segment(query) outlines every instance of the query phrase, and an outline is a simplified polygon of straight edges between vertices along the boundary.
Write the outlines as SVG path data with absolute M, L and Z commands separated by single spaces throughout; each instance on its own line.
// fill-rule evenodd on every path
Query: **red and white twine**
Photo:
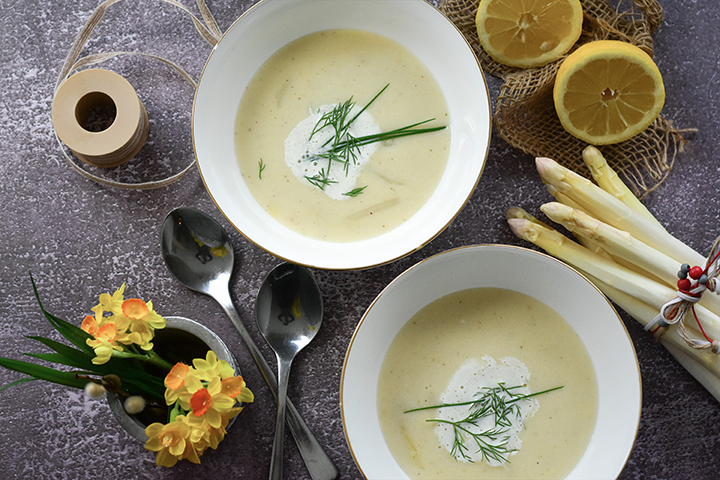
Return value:
M 720 354 L 720 341 L 709 337 L 706 333 L 695 311 L 694 305 L 700 301 L 704 292 L 708 290 L 720 295 L 720 289 L 717 282 L 718 270 L 718 262 L 720 258 L 720 237 L 715 242 L 707 259 L 702 267 L 698 266 L 691 267 L 684 263 L 678 273 L 677 296 L 662 306 L 658 315 L 646 325 L 645 330 L 651 331 L 659 341 L 671 325 L 677 325 L 678 334 L 691 348 L 699 350 L 709 350 L 716 354 Z M 686 324 L 686 317 L 690 311 L 703 338 L 696 338 L 692 337 Z

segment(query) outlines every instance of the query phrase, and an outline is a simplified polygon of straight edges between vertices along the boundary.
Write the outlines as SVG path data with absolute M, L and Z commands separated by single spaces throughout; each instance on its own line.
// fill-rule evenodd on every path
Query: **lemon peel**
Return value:
M 577 41 L 582 31 L 583 13 L 580 0 L 556 0 L 534 1 L 502 0 L 481 0 L 476 17 L 476 26 L 479 40 L 484 50 L 496 61 L 505 65 L 525 68 L 541 66 L 561 58 Z
M 553 93 L 556 111 L 563 127 L 572 135 L 593 145 L 615 144 L 629 139 L 646 129 L 658 116 L 664 104 L 665 92 L 661 73 L 651 57 L 639 47 L 625 42 L 613 40 L 599 40 L 582 45 L 564 60 L 557 73 Z

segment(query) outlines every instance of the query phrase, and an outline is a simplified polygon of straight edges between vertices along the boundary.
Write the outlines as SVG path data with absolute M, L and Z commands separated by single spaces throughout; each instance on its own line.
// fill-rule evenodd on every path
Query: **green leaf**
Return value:
M 25 353 L 40 359 L 73 367 L 80 368 L 102 375 L 113 373 L 125 378 L 148 378 L 157 379 L 158 377 L 150 374 L 143 368 L 142 364 L 134 360 L 112 357 L 107 363 L 98 365 L 91 362 L 95 356 L 94 353 L 89 354 L 44 337 L 35 337 L 31 336 L 30 338 L 39 341 L 53 350 L 57 353 L 56 355 L 50 354 L 45 354 Z
M 22 361 L 0 357 L 0 366 L 31 376 L 37 379 L 49 381 L 58 384 L 76 388 L 84 388 L 88 380 L 75 377 L 77 372 L 63 372 L 50 368 Z
M 44 309 L 38 293 L 37 287 L 31 274 L 31 280 L 36 298 L 43 314 L 52 326 L 64 337 L 70 342 L 81 350 L 91 354 L 94 350 L 86 344 L 86 340 L 92 337 L 80 328 L 53 315 Z
M 132 395 L 140 395 L 154 398 L 154 399 L 164 403 L 164 396 L 165 390 L 164 383 L 156 384 L 152 382 L 144 382 L 140 380 L 124 380 L 121 389 Z
M 164 380 L 148 373 L 142 369 L 138 369 L 135 365 L 129 365 L 121 359 L 111 359 L 108 363 L 101 365 L 92 364 L 91 360 L 84 361 L 76 361 L 58 353 L 27 353 L 27 355 L 43 360 L 76 368 L 82 369 L 84 373 L 102 376 L 109 374 L 117 374 L 121 379 L 121 389 L 130 394 L 139 394 L 143 393 L 154 397 L 162 399 L 165 391 Z
M 34 377 L 33 379 L 41 379 L 68 386 L 82 388 L 87 383 L 87 379 L 78 379 L 75 375 L 79 373 L 99 375 L 116 374 L 121 378 L 121 389 L 130 394 L 141 394 L 162 400 L 165 392 L 164 378 L 160 378 L 147 372 L 139 361 L 133 359 L 111 358 L 107 363 L 100 365 L 93 364 L 92 360 L 95 356 L 94 350 L 86 342 L 93 337 L 80 328 L 51 314 L 43 307 L 36 284 L 31 274 L 31 280 L 36 298 L 43 314 L 50 324 L 77 349 L 44 337 L 36 336 L 27 337 L 42 343 L 56 353 L 28 353 L 24 354 L 45 361 L 80 369 L 82 372 L 62 372 L 54 369 L 25 362 L 0 357 L 0 365 Z
M 25 355 L 40 359 L 45 361 L 68 366 L 75 367 L 79 367 L 72 362 L 66 357 L 57 353 L 22 353 Z
M 28 336 L 28 338 L 35 340 L 45 345 L 67 359 L 83 365 L 91 364 L 91 360 L 95 355 L 93 350 L 89 353 L 82 350 L 79 350 L 53 340 L 44 337 L 36 336 Z M 68 364 L 63 362 L 55 362 L 58 363 Z
M 0 391 L 4 390 L 11 387 L 24 383 L 30 382 L 31 381 L 38 380 L 37 378 L 31 377 L 26 377 L 21 379 L 20 379 L 4 386 L 0 387 Z
M 61 385 L 82 389 L 89 380 L 80 378 L 76 376 L 94 373 L 89 371 L 80 371 L 64 372 L 23 361 L 0 357 L 0 366 L 28 375 L 36 379 L 48 381 Z M 140 394 L 162 400 L 165 388 L 162 380 L 149 374 L 138 376 L 133 377 L 125 376 L 121 379 L 122 383 L 121 389 L 130 394 Z M 24 381 L 16 381 L 2 388 L 19 384 L 31 379 L 21 379 Z M 30 354 L 39 358 L 58 354 Z

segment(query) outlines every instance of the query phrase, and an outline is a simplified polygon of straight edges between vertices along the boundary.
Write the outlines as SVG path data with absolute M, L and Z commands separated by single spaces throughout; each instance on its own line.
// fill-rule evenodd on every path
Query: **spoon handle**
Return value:
M 310 475 L 313 480 L 333 480 L 339 477 L 338 470 L 307 425 L 291 401 L 287 398 L 287 409 L 286 420 L 287 424 Z M 276 401 L 278 400 L 278 385 L 277 380 L 271 368 L 245 328 L 233 304 L 227 288 L 216 288 L 208 293 L 220 304 L 236 328 L 251 354 Z
M 281 356 L 277 354 L 279 392 L 278 395 L 276 425 L 275 433 L 273 443 L 270 467 L 269 480 L 282 480 L 283 476 L 284 444 L 285 436 L 285 424 L 287 400 L 287 392 L 292 359 L 281 358 Z

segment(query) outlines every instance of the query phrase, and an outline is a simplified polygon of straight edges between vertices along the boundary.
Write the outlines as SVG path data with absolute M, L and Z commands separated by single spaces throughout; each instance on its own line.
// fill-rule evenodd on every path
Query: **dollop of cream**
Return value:
M 347 164 L 335 161 L 331 163 L 328 171 L 328 160 L 315 156 L 328 150 L 328 146 L 323 146 L 337 134 L 332 127 L 328 126 L 315 133 L 310 140 L 312 132 L 324 114 L 333 110 L 338 105 L 324 105 L 310 113 L 310 115 L 295 126 L 285 141 L 285 159 L 288 166 L 296 177 L 302 182 L 313 188 L 319 188 L 308 181 L 307 177 L 311 178 L 320 175 L 323 169 L 330 182 L 321 190 L 333 200 L 345 200 L 352 198 L 345 194 L 356 188 L 357 179 L 363 168 L 377 148 L 377 143 L 371 143 L 358 148 L 356 158 Z M 348 133 L 356 138 L 381 133 L 380 128 L 369 112 L 365 111 L 351 123 Z M 350 111 L 348 118 L 352 118 L 361 110 L 356 104 Z
M 507 388 L 518 386 L 523 386 L 512 390 L 513 394 L 526 395 L 532 393 L 527 385 L 531 375 L 524 363 L 513 357 L 502 357 L 499 362 L 490 356 L 485 355 L 481 360 L 469 359 L 458 368 L 440 398 L 443 404 L 452 404 L 466 402 L 476 399 L 476 394 L 484 389 L 490 389 L 502 384 Z M 493 439 L 487 439 L 488 443 L 496 446 L 506 442 L 507 450 L 513 451 L 508 456 L 515 455 L 522 445 L 519 433 L 523 430 L 526 419 L 533 416 L 540 407 L 537 398 L 530 398 L 515 402 L 519 408 L 517 414 L 508 415 L 509 425 L 506 432 Z M 451 425 L 437 422 L 435 429 L 440 445 L 453 454 L 458 461 L 475 462 L 485 461 L 490 466 L 503 466 L 507 461 L 483 458 L 473 438 L 465 433 L 466 457 L 457 452 L 452 452 L 455 441 L 455 432 Z M 456 421 L 466 418 L 473 410 L 472 405 L 439 408 L 437 415 L 438 419 Z M 477 425 L 462 424 L 474 433 L 479 433 L 496 428 L 495 419 L 492 415 L 478 420 Z M 508 394 L 500 394 L 507 399 Z

